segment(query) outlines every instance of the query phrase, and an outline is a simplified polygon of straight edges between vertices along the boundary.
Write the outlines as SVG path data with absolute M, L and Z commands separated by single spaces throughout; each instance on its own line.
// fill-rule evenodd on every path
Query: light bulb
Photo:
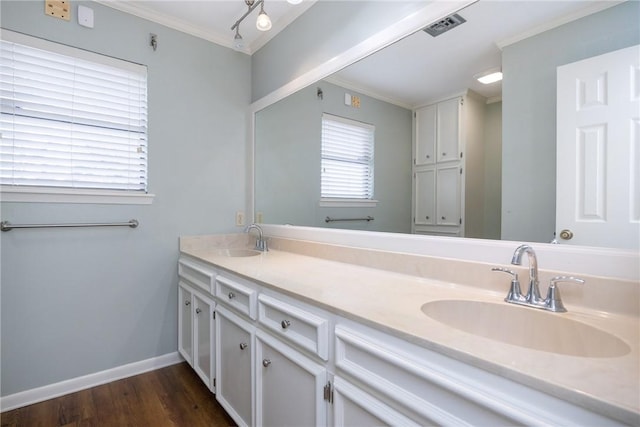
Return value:
M 234 48 L 239 51 L 243 49 L 244 47 L 244 41 L 242 37 L 239 33 L 240 32 L 236 32 L 236 34 L 234 38 Z
M 294 5 L 299 4 L 303 1 L 301 0 L 287 0 L 287 2 Z
M 263 31 L 267 31 L 271 29 L 272 28 L 272 24 L 270 19 L 264 10 L 263 5 L 262 4 L 261 10 L 259 14 L 256 22 L 256 26 L 258 30 Z

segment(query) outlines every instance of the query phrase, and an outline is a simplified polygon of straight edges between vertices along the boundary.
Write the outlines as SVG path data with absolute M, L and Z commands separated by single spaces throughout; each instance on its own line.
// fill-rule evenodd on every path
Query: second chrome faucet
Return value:
M 503 272 L 512 275 L 511 285 L 505 301 L 510 303 L 548 310 L 554 312 L 565 312 L 567 311 L 562 302 L 557 284 L 560 282 L 569 282 L 584 283 L 584 280 L 569 276 L 557 276 L 551 279 L 546 298 L 542 298 L 540 294 L 537 257 L 535 252 L 531 246 L 524 244 L 517 247 L 512 257 L 511 265 L 522 265 L 522 260 L 523 254 L 527 254 L 529 266 L 529 284 L 526 296 L 521 293 L 518 276 L 514 271 L 504 268 L 493 268 L 492 271 Z

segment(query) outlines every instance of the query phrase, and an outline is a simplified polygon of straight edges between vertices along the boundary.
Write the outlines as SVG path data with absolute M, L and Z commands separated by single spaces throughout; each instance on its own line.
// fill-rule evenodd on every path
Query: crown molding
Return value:
M 558 19 L 552 20 L 543 24 L 532 28 L 519 34 L 500 41 L 496 42 L 497 47 L 501 50 L 505 47 L 513 44 L 528 38 L 568 23 L 617 5 L 629 0 L 600 0 L 594 2 L 592 5 L 572 14 L 563 17 Z

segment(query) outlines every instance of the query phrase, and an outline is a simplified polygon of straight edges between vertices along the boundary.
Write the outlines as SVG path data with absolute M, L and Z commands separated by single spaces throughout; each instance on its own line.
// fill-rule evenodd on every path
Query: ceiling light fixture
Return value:
M 264 0 L 244 0 L 244 1 L 248 8 L 246 12 L 235 22 L 231 28 L 231 30 L 236 30 L 236 34 L 234 38 L 234 45 L 237 49 L 238 41 L 242 39 L 238 31 L 240 23 L 255 9 L 259 6 L 261 6 L 259 14 L 256 23 L 256 28 L 261 31 L 266 31 L 271 30 L 272 26 L 271 20 L 264 10 Z M 303 0 L 287 0 L 292 3 L 297 1 L 298 2 Z
M 501 81 L 503 77 L 502 73 L 500 69 L 492 69 L 476 75 L 473 77 L 481 83 L 485 84 L 489 84 Z
M 236 28 L 236 33 L 234 39 L 234 46 L 235 50 L 239 51 L 243 49 L 244 47 L 244 41 L 242 37 L 239 32 L 239 24 Z
M 272 28 L 272 24 L 270 19 L 264 10 L 264 0 L 261 3 L 261 9 L 256 22 L 256 28 L 261 31 L 267 31 L 271 29 Z

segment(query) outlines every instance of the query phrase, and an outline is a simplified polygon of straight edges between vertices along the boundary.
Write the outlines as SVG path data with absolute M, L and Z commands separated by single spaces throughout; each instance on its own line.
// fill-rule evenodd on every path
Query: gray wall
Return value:
M 263 222 L 325 227 L 408 233 L 411 229 L 411 169 L 412 111 L 322 81 L 306 88 L 257 113 L 256 120 L 256 212 L 263 212 Z M 379 201 L 376 208 L 337 208 L 319 207 L 320 187 L 321 117 L 323 112 L 375 125 L 374 198 Z M 369 215 L 376 219 L 372 222 L 336 222 L 327 224 L 324 220 L 326 216 L 341 218 L 363 217 Z M 361 108 L 357 109 L 344 104 L 344 92 L 361 97 Z M 322 100 L 317 98 L 317 87 L 323 90 Z
M 177 262 L 179 236 L 234 231 L 234 212 L 245 208 L 245 113 L 250 101 L 250 57 L 95 3 L 86 4 L 95 11 L 95 29 L 79 27 L 74 19 L 69 22 L 45 16 L 42 1 L 1 1 L 1 27 L 148 65 L 149 133 L 149 191 L 157 196 L 150 206 L 79 204 L 1 203 L 2 219 L 17 223 L 119 221 L 138 218 L 140 228 L 19 230 L 1 234 L 1 386 L 2 396 L 177 351 Z M 155 53 L 148 45 L 150 32 L 158 34 L 159 46 Z
M 292 23 L 252 56 L 252 100 L 256 101 L 300 76 L 324 63 L 416 11 L 425 7 L 424 1 L 391 2 L 387 1 L 362 2 L 358 1 L 330 1 L 325 0 L 317 2 L 306 12 Z
M 485 109 L 484 148 L 484 182 L 485 186 L 484 199 L 484 225 L 483 229 L 484 233 L 483 238 L 490 239 L 499 240 L 501 235 L 501 191 L 502 169 L 502 102 L 494 102 L 486 105 Z
M 547 242 L 552 239 L 555 227 L 556 123 L 556 67 L 640 43 L 640 28 L 637 23 L 640 12 L 640 1 L 628 1 L 621 4 L 519 42 L 504 48 L 502 68 L 504 73 L 503 90 L 502 239 Z

